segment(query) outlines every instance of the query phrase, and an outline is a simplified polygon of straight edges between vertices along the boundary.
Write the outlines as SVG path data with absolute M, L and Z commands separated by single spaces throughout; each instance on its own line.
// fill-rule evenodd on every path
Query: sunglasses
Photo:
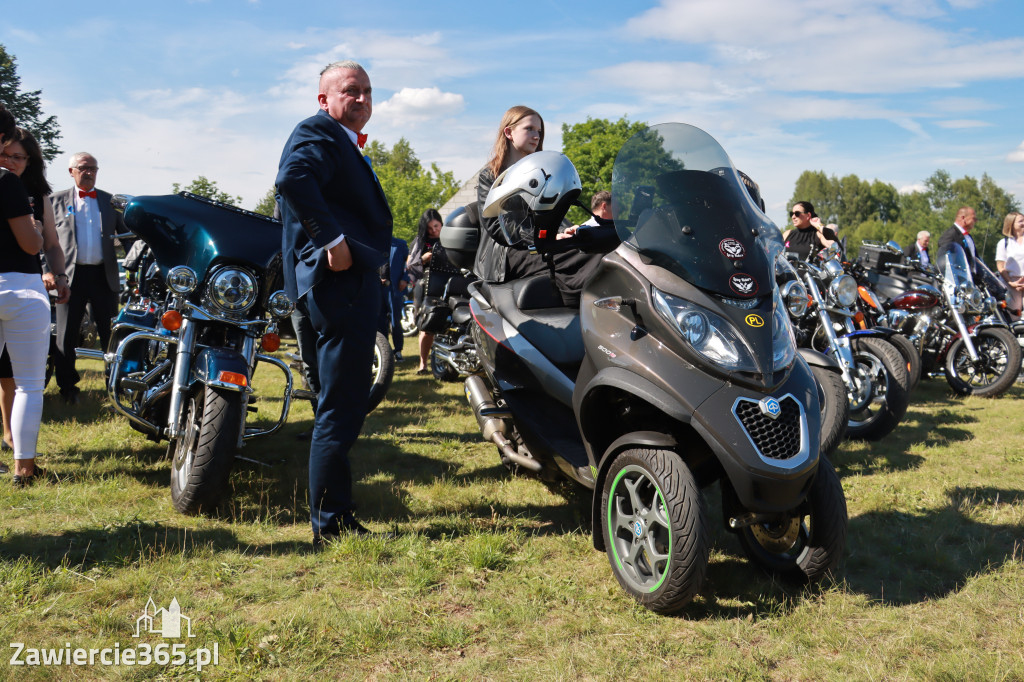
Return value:
M 801 216 L 806 214 L 805 212 L 799 211 L 794 211 L 790 213 L 790 217 L 796 217 Z

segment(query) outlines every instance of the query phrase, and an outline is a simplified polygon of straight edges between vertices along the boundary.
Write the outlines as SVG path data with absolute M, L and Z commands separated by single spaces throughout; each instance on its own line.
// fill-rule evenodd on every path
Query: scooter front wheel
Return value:
M 605 480 L 602 493 L 603 529 L 607 554 L 612 570 L 621 586 L 635 599 L 650 610 L 660 613 L 672 613 L 686 606 L 698 592 L 706 576 L 709 553 L 709 532 L 706 509 L 691 471 L 673 451 L 650 449 L 630 449 L 619 454 L 613 462 Z
M 786 578 L 816 583 L 837 567 L 845 550 L 848 524 L 848 516 L 844 492 L 834 468 L 826 458 L 822 457 L 806 502 L 792 512 L 780 515 L 773 519 L 741 528 L 738 535 L 741 546 L 749 559 L 770 573 Z

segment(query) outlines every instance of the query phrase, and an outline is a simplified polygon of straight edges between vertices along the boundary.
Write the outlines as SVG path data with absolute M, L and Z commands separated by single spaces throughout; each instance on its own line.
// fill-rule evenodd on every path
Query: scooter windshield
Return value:
M 705 131 L 687 124 L 669 123 L 650 127 L 632 136 L 619 152 L 612 170 L 612 207 L 616 228 L 622 242 L 649 260 L 703 289 L 728 298 L 748 299 L 772 294 L 775 257 L 784 250 L 780 229 L 757 207 L 724 149 Z

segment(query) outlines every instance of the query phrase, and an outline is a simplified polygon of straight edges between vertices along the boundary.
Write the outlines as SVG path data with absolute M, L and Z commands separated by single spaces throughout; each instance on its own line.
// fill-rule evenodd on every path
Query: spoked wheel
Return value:
M 400 323 L 402 331 L 404 337 L 408 337 L 416 335 L 418 331 L 418 327 L 416 321 L 416 311 L 414 301 L 406 301 L 403 306 Z
M 391 347 L 386 336 L 378 331 L 376 335 L 372 368 L 371 367 L 372 381 L 367 412 L 371 412 L 384 398 L 393 379 L 395 360 Z
M 979 357 L 978 362 L 972 361 L 962 338 L 954 342 L 947 354 L 944 369 L 947 381 L 953 390 L 960 395 L 972 395 L 982 397 L 996 397 L 1002 394 L 1014 383 L 1021 368 L 1021 350 L 1016 337 L 1010 330 L 1000 327 L 993 327 L 978 330 L 971 338 Z
M 822 415 L 821 422 L 820 453 L 827 456 L 832 454 L 846 436 L 850 407 L 846 389 L 840 373 L 826 368 L 812 365 L 810 368 L 818 386 L 819 403 Z
M 801 581 L 816 582 L 836 568 L 845 550 L 848 524 L 846 501 L 840 481 L 829 461 L 823 457 L 805 503 L 791 513 L 779 515 L 775 519 L 740 528 L 738 536 L 741 546 L 749 559 L 773 575 Z
M 891 432 L 898 424 L 904 415 L 908 405 L 908 379 L 902 357 L 893 345 L 880 338 L 853 338 L 851 345 L 855 365 L 851 370 L 857 389 L 850 393 L 850 414 L 848 423 L 847 436 L 856 439 L 877 440 Z
M 674 452 L 662 450 L 632 449 L 619 454 L 611 466 L 603 487 L 602 504 L 606 551 L 614 574 L 622 587 L 637 601 L 653 611 L 661 613 L 674 613 L 689 603 L 699 590 L 706 575 L 709 553 L 709 529 L 701 494 L 689 469 Z
M 171 496 L 174 507 L 181 513 L 192 515 L 212 512 L 219 504 L 225 495 L 243 418 L 240 393 L 200 385 L 199 389 L 189 397 L 183 433 L 167 447 L 171 462 Z

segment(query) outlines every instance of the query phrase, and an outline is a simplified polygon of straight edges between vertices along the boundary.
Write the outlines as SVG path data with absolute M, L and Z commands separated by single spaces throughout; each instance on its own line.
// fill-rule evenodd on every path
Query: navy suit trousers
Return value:
M 358 271 L 352 269 L 342 272 L 329 272 L 305 295 L 309 318 L 317 337 L 316 348 L 319 367 L 320 394 L 311 442 L 309 465 L 309 488 L 312 530 L 315 538 L 324 533 L 338 533 L 344 517 L 351 514 L 355 507 L 352 497 L 352 476 L 348 453 L 363 426 L 368 406 L 377 322 L 382 303 L 379 275 L 376 270 Z

